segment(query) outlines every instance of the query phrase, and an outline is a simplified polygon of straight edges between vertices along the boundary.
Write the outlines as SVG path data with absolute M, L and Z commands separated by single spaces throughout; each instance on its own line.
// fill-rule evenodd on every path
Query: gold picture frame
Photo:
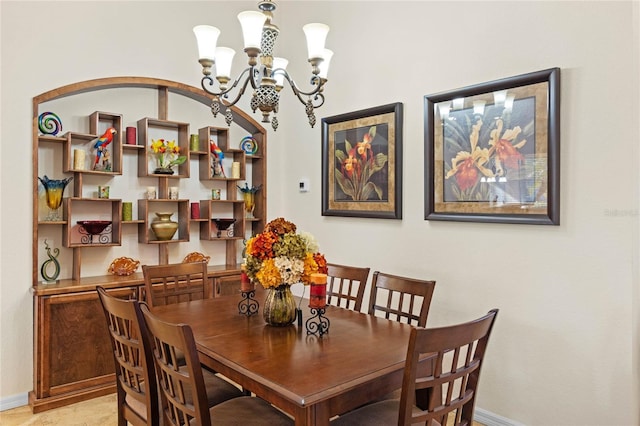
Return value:
M 322 216 L 336 216 L 402 219 L 402 119 L 403 103 L 393 103 L 367 109 L 329 117 L 322 119 Z

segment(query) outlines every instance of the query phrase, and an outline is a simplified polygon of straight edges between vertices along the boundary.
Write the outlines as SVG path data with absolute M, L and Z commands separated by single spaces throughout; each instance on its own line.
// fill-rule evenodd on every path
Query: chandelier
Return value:
M 329 26 L 319 23 L 310 23 L 303 27 L 307 42 L 308 54 L 308 61 L 311 65 L 310 89 L 306 91 L 301 90 L 286 71 L 288 62 L 285 58 L 273 57 L 273 49 L 280 29 L 271 22 L 276 5 L 272 0 L 265 0 L 258 3 L 259 11 L 244 11 L 237 15 L 243 31 L 244 51 L 248 57 L 248 67 L 231 83 L 231 66 L 235 50 L 225 47 L 216 47 L 220 32 L 218 28 L 206 25 L 200 25 L 193 28 L 197 40 L 199 59 L 204 76 L 201 81 L 202 88 L 214 97 L 210 108 L 215 118 L 223 105 L 225 109 L 225 120 L 229 126 L 233 121 L 233 115 L 230 107 L 238 102 L 250 83 L 253 90 L 250 106 L 254 113 L 258 109 L 262 112 L 262 123 L 271 122 L 273 129 L 277 131 L 278 123 L 276 115 L 278 111 L 280 92 L 286 80 L 296 96 L 304 106 L 311 128 L 317 123 L 314 110 L 324 104 L 323 88 L 327 80 L 328 68 L 333 52 L 324 47 Z M 237 93 L 232 97 L 231 93 L 237 86 Z M 214 79 L 219 83 L 216 91 Z M 215 64 L 215 75 L 212 71 Z

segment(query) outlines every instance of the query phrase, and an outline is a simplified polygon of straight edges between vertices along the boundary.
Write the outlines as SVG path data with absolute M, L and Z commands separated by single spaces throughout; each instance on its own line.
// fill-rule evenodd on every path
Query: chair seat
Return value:
M 241 397 L 245 394 L 237 387 L 230 383 L 226 380 L 207 370 L 202 371 L 206 389 L 208 404 L 211 407 L 231 399 Z
M 331 426 L 390 426 L 397 425 L 399 414 L 400 402 L 398 399 L 382 401 L 361 407 L 344 415 L 340 416 L 331 422 Z M 415 407 L 413 412 L 418 413 L 422 411 Z M 435 426 L 440 424 L 434 421 Z
M 145 420 L 147 419 L 147 407 L 145 403 L 137 399 L 129 394 L 125 395 L 125 406 L 127 407 L 142 419 Z
M 277 426 L 292 426 L 295 424 L 294 420 L 278 410 L 265 401 L 256 397 L 244 396 L 229 400 L 210 408 L 211 424 L 223 426 L 256 426 L 260 425 Z M 191 425 L 196 425 L 196 422 L 192 420 Z

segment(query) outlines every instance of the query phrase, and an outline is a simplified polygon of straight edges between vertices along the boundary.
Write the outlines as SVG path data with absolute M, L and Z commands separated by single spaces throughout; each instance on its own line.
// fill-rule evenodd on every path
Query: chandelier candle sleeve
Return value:
M 310 277 L 310 296 L 309 307 L 317 309 L 324 308 L 326 307 L 326 293 L 327 275 L 320 273 L 313 273 Z

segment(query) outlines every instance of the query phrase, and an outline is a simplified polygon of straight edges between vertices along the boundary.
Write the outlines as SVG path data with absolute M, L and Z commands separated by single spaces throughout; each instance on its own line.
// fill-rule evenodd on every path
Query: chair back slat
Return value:
M 387 274 L 377 271 L 373 273 L 368 313 L 374 315 L 381 313 L 385 318 L 422 327 L 426 326 L 429 308 L 435 287 L 435 281 L 420 280 Z
M 327 264 L 328 269 L 327 284 L 327 303 L 331 305 L 345 308 L 356 311 L 361 311 L 364 294 L 370 270 L 370 268 L 333 264 Z
M 206 390 L 201 366 L 200 366 L 194 337 L 191 329 L 188 325 L 167 323 L 154 316 L 147 305 L 142 304 L 141 308 L 152 342 L 152 351 L 158 375 L 158 383 L 160 390 L 160 397 L 165 425 L 181 426 L 190 424 L 207 425 L 211 423 Z
M 498 310 L 494 309 L 479 319 L 465 323 L 452 326 L 428 329 L 420 327 L 412 329 L 408 349 L 400 401 L 399 424 L 404 425 L 418 424 L 435 425 L 434 421 L 441 425 L 450 424 L 456 426 L 471 425 L 480 373 L 489 338 Z M 425 362 L 431 362 L 432 368 L 421 376 L 418 365 Z M 450 415 L 453 415 L 453 423 L 446 423 Z
M 158 397 L 154 364 L 150 348 L 146 327 L 137 301 L 120 299 L 112 296 L 102 287 L 98 287 L 97 291 L 104 311 L 111 342 L 115 367 L 118 405 L 118 424 L 126 424 L 127 421 L 135 425 L 159 425 L 159 414 Z
M 213 287 L 209 280 L 207 273 L 207 263 L 203 261 L 199 262 L 190 262 L 177 264 L 157 265 L 142 265 L 145 284 L 145 300 L 151 307 L 209 298 L 213 297 Z

